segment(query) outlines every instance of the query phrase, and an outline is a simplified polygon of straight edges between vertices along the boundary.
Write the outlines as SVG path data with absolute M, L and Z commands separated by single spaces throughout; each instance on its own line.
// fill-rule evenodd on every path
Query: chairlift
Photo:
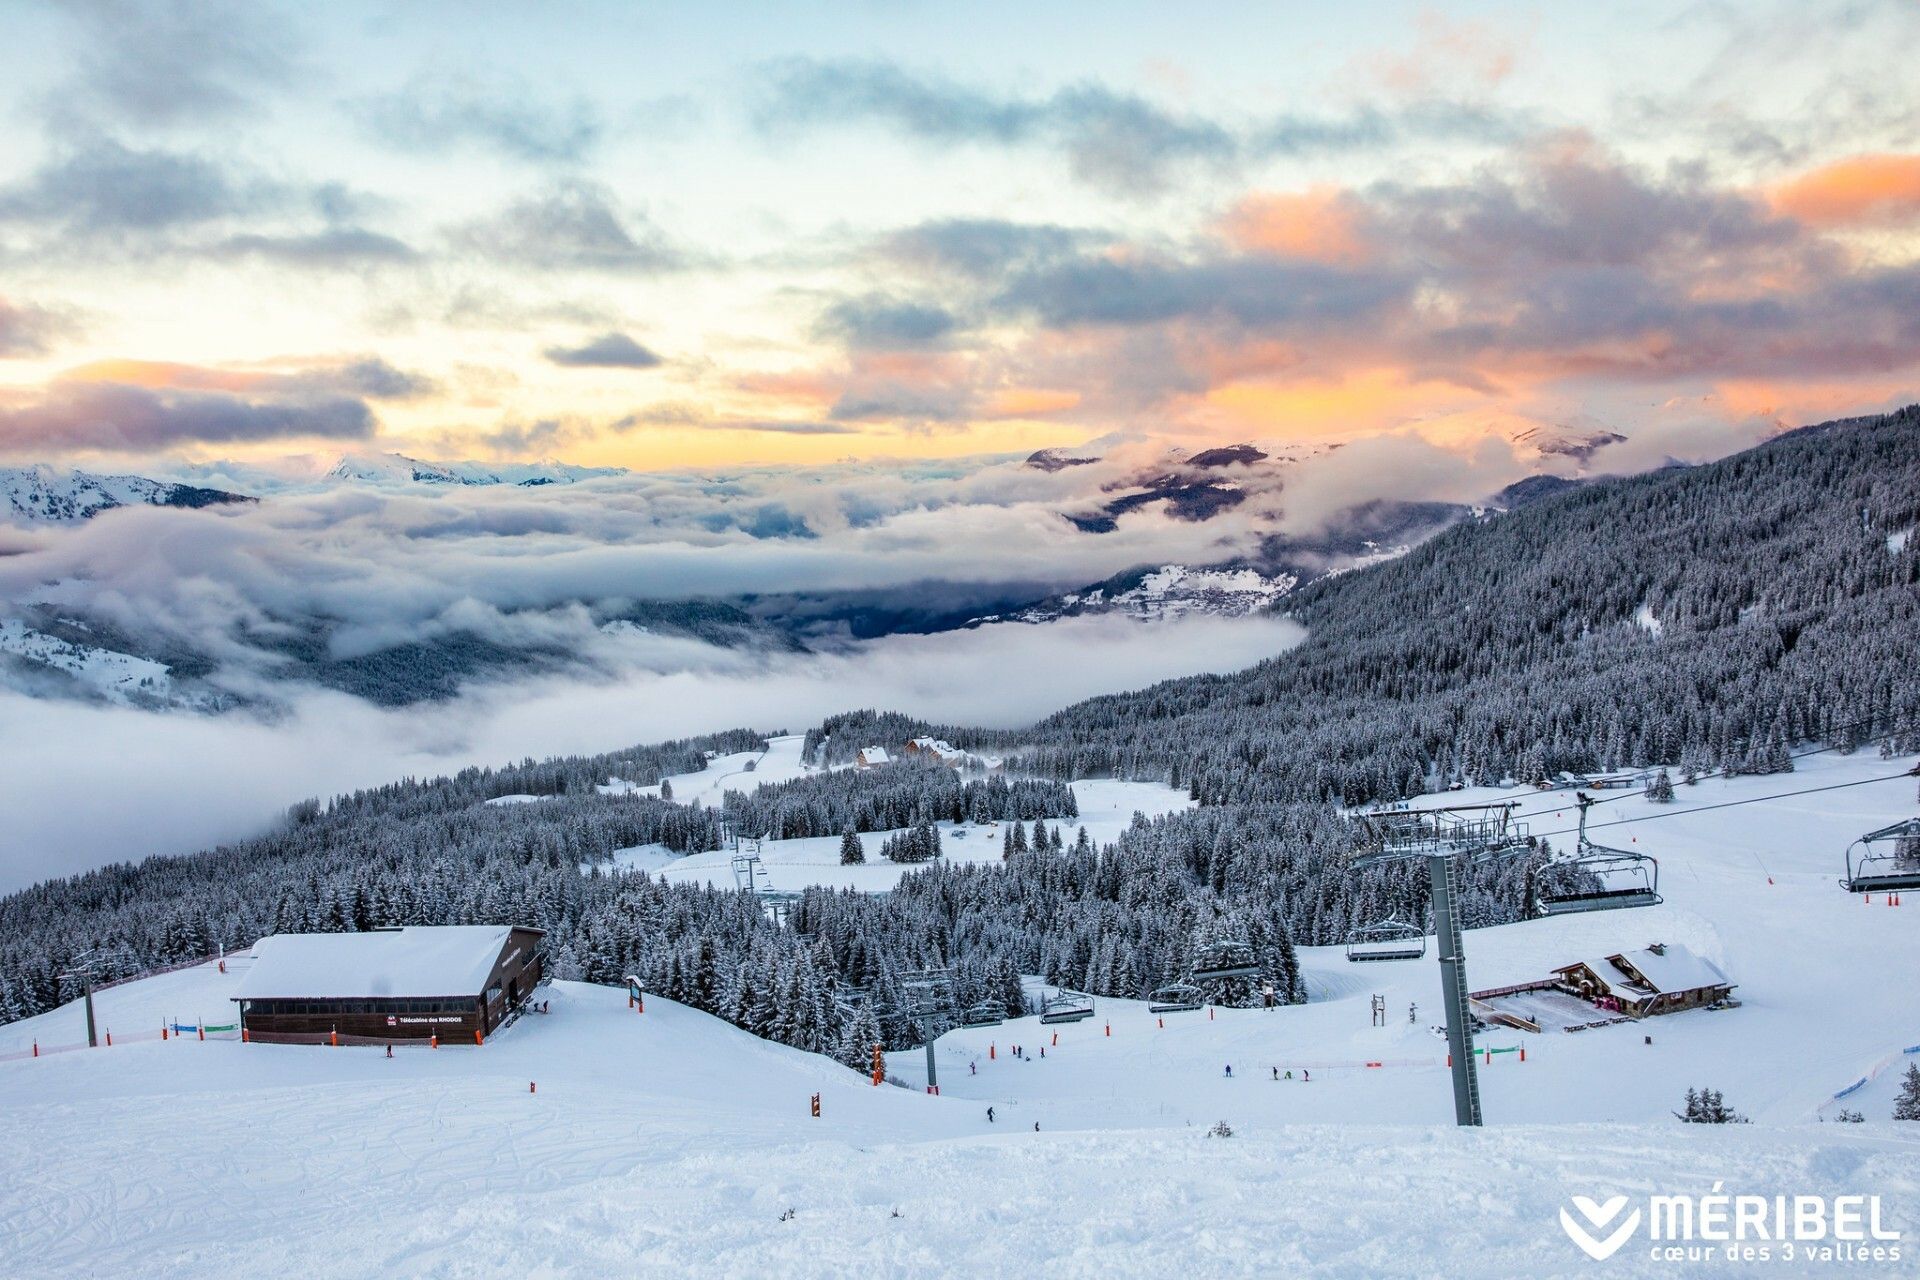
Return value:
M 1423 958 L 1426 952 L 1426 934 L 1423 928 L 1391 918 L 1356 928 L 1350 935 L 1346 945 L 1346 959 L 1352 962 L 1415 960 Z
M 1863 893 L 1920 888 L 1920 818 L 1911 818 L 1859 837 L 1846 849 L 1847 876 L 1839 883 L 1850 892 Z
M 979 1027 L 997 1025 L 1004 1021 L 1005 1014 L 1004 1005 L 988 1001 L 974 1004 L 965 1010 L 961 1020 L 964 1025 L 970 1027 Z
M 1197 1010 L 1204 1006 L 1204 993 L 1196 986 L 1190 983 L 1179 982 L 1166 985 L 1154 990 L 1149 996 L 1149 1011 L 1157 1014 Z
M 1251 947 L 1241 940 L 1228 940 L 1204 944 L 1197 952 L 1191 968 L 1191 980 L 1195 983 L 1256 976 L 1262 972 Z
M 1085 993 L 1062 988 L 1045 998 L 1040 1021 L 1044 1024 L 1054 1024 L 1076 1022 L 1093 1016 L 1095 1012 L 1092 997 Z
M 1593 801 L 1583 793 L 1575 794 L 1580 813 L 1576 852 L 1572 857 L 1550 862 L 1533 874 L 1530 896 L 1534 915 L 1542 917 L 1659 905 L 1663 900 L 1658 891 L 1658 861 L 1649 855 L 1595 844 L 1585 837 L 1587 811 Z

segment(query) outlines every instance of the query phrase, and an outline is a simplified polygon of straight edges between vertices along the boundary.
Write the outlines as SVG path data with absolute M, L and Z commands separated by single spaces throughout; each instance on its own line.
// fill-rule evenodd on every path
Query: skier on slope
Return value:
M 1226 1078 L 1232 1078 L 1232 1069 L 1230 1063 L 1225 1066 L 1224 1074 Z
M 994 1107 L 990 1106 L 986 1110 L 987 1118 L 991 1124 L 995 1119 L 995 1112 Z

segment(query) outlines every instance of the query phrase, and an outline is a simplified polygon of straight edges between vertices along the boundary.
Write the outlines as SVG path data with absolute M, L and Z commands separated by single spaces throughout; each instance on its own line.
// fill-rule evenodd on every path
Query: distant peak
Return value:
M 1072 467 L 1092 464 L 1100 460 L 1096 457 L 1081 457 L 1069 455 L 1059 448 L 1044 448 L 1031 454 L 1025 461 L 1027 466 L 1050 473 L 1056 472 Z

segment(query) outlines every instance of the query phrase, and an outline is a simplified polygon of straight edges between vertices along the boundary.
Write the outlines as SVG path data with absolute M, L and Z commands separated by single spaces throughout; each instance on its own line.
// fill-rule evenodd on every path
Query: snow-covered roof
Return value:
M 241 978 L 235 999 L 306 998 L 426 997 L 480 994 L 507 941 L 512 927 L 504 925 L 420 926 L 352 933 L 271 935 L 255 943 L 253 965 Z
M 1646 978 L 1659 992 L 1677 992 L 1730 984 L 1727 975 L 1712 962 L 1679 944 L 1665 944 L 1663 954 L 1649 948 L 1623 953 L 1620 957 Z
M 885 748 L 876 745 L 862 748 L 860 752 L 860 758 L 870 764 L 887 763 L 890 757 Z
M 1560 967 L 1554 971 L 1561 974 L 1584 965 L 1603 985 L 1607 993 L 1625 1002 L 1636 1003 L 1649 997 L 1653 992 L 1634 984 L 1607 958 L 1593 958 Z
M 1630 1001 L 1637 1001 L 1656 993 L 1681 992 L 1716 986 L 1731 985 L 1726 975 L 1715 964 L 1680 944 L 1665 944 L 1663 953 L 1646 948 L 1597 959 L 1587 959 L 1555 970 L 1561 973 L 1582 964 L 1607 985 L 1611 994 Z M 1623 961 L 1647 979 L 1651 989 L 1643 988 L 1632 982 L 1617 963 Z

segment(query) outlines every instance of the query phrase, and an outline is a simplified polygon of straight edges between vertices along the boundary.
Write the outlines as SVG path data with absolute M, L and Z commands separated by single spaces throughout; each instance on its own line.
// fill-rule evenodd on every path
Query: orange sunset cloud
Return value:
M 1367 260 L 1372 252 L 1361 225 L 1362 212 L 1352 195 L 1339 187 L 1322 186 L 1295 193 L 1269 193 L 1244 196 L 1220 221 L 1220 232 L 1240 250 L 1333 264 L 1353 264 Z
M 1920 217 L 1920 156 L 1882 153 L 1855 156 L 1824 165 L 1773 187 L 1769 194 L 1772 205 L 1777 210 L 1812 226 L 1838 226 L 1902 222 Z

